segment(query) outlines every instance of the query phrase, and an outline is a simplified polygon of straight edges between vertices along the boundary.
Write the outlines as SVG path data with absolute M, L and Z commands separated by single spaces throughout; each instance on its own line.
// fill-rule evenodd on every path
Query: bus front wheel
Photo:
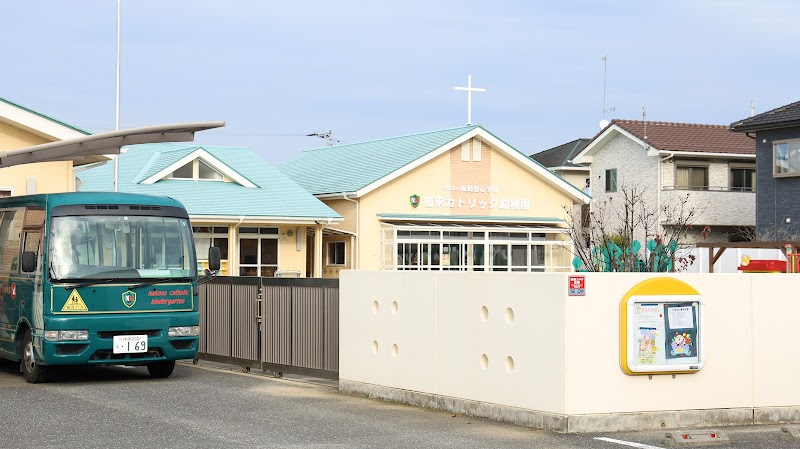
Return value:
M 166 361 L 162 362 L 156 362 L 148 364 L 147 367 L 149 374 L 154 378 L 165 378 L 169 377 L 172 373 L 174 369 L 175 365 L 175 361 Z
M 46 377 L 46 367 L 37 363 L 35 359 L 34 350 L 32 343 L 32 334 L 30 329 L 26 329 L 23 337 L 22 358 L 22 369 L 25 379 L 29 383 L 40 383 L 45 381 Z

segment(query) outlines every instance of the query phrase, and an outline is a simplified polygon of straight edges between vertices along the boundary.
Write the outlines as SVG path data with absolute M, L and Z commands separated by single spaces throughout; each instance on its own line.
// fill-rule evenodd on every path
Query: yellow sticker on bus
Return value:
M 76 289 L 74 289 L 61 310 L 63 312 L 88 311 L 88 308 L 80 295 Z

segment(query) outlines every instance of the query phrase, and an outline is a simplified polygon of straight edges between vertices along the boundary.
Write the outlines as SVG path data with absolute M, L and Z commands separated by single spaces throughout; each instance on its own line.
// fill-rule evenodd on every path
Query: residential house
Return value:
M 747 136 L 756 153 L 756 227 L 757 234 L 774 239 L 782 239 L 800 234 L 798 226 L 800 222 L 800 102 L 795 102 L 730 124 L 731 131 Z
M 619 205 L 622 189 L 626 186 L 635 186 L 644 190 L 643 199 L 651 211 L 660 211 L 688 196 L 688 205 L 696 207 L 699 213 L 685 242 L 710 241 L 738 241 L 750 234 L 755 223 L 755 202 L 756 186 L 755 153 L 751 139 L 742 134 L 731 132 L 727 126 L 626 120 L 612 120 L 572 161 L 577 164 L 589 164 L 591 168 L 592 192 L 593 203 L 606 204 L 616 198 Z M 654 233 L 659 233 L 674 223 L 662 221 Z
M 571 241 L 567 233 L 566 210 L 589 201 L 587 195 L 480 126 L 473 125 L 444 130 L 306 151 L 280 165 L 279 169 L 344 217 L 340 229 L 355 235 L 354 241 L 334 235 L 325 235 L 325 276 L 337 276 L 340 267 L 349 264 L 359 269 L 501 271 L 572 271 Z
M 583 190 L 590 195 L 590 169 L 587 163 L 581 165 L 573 163 L 573 158 L 583 150 L 592 140 L 583 137 L 575 140 L 535 154 L 530 155 L 530 158 L 552 171 L 576 187 Z
M 222 274 L 246 276 L 274 276 L 319 277 L 322 272 L 322 234 L 333 234 L 346 240 L 350 234 L 334 229 L 342 217 L 247 148 L 215 147 L 192 144 L 159 143 L 131 146 L 119 159 L 118 191 L 174 197 L 185 205 L 192 223 L 197 253 L 203 268 L 207 267 L 208 246 L 220 247 L 222 259 Z M 114 164 L 105 164 L 78 173 L 81 191 L 113 191 Z
M 0 158 L 5 151 L 24 148 L 41 144 L 87 136 L 89 132 L 7 100 L 0 97 Z M 0 197 L 18 195 L 76 191 L 72 168 L 109 160 L 104 156 L 86 156 L 84 157 L 73 157 L 68 160 L 26 164 L 0 169 Z

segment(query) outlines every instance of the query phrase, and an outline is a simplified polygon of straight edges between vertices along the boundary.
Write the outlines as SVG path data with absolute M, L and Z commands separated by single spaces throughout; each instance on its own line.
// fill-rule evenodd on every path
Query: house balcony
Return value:
M 671 186 L 663 186 L 661 194 L 661 204 L 676 203 L 678 199 L 684 197 L 688 194 L 689 202 L 699 208 L 699 218 L 693 223 L 697 225 L 722 226 L 755 226 L 756 216 L 756 195 L 754 191 L 727 187 L 716 187 L 690 188 Z

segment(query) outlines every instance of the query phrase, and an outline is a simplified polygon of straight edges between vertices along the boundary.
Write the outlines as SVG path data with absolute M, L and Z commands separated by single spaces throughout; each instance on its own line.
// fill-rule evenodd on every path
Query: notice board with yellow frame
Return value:
M 620 303 L 620 367 L 627 375 L 640 375 L 693 373 L 699 371 L 705 364 L 704 324 L 705 304 L 701 295 L 689 285 L 677 279 L 664 277 L 645 280 L 629 290 Z

